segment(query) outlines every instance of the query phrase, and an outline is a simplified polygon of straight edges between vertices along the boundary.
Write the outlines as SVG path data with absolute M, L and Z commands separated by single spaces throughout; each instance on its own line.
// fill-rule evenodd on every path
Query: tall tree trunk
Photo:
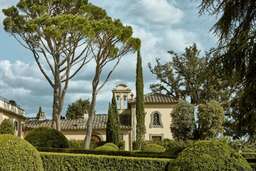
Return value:
M 93 123 L 95 116 L 96 101 L 97 95 L 97 90 L 99 82 L 100 75 L 100 71 L 99 67 L 96 67 L 96 70 L 94 78 L 92 84 L 92 99 L 90 108 L 89 113 L 89 117 L 87 121 L 86 133 L 85 138 L 85 149 L 89 149 L 90 147 L 91 139 L 93 128 Z
M 62 97 L 61 94 L 61 83 L 60 79 L 59 64 L 59 57 L 60 56 L 56 55 L 56 63 L 54 70 L 55 71 L 54 76 L 53 98 L 53 107 L 52 116 L 53 120 L 52 125 L 53 128 L 59 131 L 61 131 L 60 121 L 60 117 L 62 109 L 62 105 L 61 98 L 63 102 L 64 97 L 63 99 Z
M 85 148 L 88 149 L 90 148 L 91 139 L 93 128 L 93 122 L 95 118 L 95 114 L 96 100 L 96 90 L 97 89 L 93 88 L 92 96 L 92 100 L 89 112 L 89 117 L 87 121 L 86 135 L 85 138 Z
M 60 124 L 60 120 L 61 106 L 59 95 L 58 90 L 58 88 L 54 88 L 54 93 L 52 94 L 54 94 L 53 98 L 52 113 L 53 120 L 52 125 L 53 128 L 59 131 L 61 130 Z

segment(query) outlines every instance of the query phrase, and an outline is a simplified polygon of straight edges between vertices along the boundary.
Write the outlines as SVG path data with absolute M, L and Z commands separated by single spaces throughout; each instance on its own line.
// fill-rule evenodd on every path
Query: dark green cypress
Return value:
M 141 149 L 142 144 L 144 140 L 145 130 L 145 120 L 144 101 L 144 91 L 143 74 L 142 65 L 142 61 L 140 53 L 140 50 L 138 50 L 137 54 L 137 58 L 136 77 L 136 118 L 137 122 L 136 127 L 136 141 L 139 149 Z
M 108 115 L 108 119 L 106 133 L 106 138 L 107 142 L 111 142 L 117 145 L 118 145 L 120 141 L 119 134 L 120 130 L 119 132 L 120 127 L 119 120 L 119 115 L 117 109 L 116 101 L 114 95 L 113 95 L 112 99 L 112 103 L 113 104 L 109 105 Z
M 110 102 L 109 104 L 108 113 L 108 117 L 106 131 L 106 142 L 113 142 L 113 137 L 112 139 L 113 135 L 112 137 L 113 133 L 113 128 L 112 123 L 113 121 L 111 111 L 112 108 Z

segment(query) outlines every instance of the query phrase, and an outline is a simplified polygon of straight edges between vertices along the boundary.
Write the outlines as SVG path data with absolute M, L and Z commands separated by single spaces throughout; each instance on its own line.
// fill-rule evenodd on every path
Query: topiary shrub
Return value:
M 252 170 L 250 166 L 246 160 L 238 153 L 233 149 L 225 143 L 218 141 L 199 141 L 190 146 L 185 149 L 180 153 L 175 161 L 169 165 L 169 171 L 220 171 L 224 170 L 241 171 L 250 171 Z
M 13 122 L 9 119 L 4 119 L 0 125 L 0 134 L 9 134 L 13 135 L 15 134 L 15 130 Z
M 158 144 L 147 144 L 143 146 L 142 151 L 145 152 L 157 152 L 162 153 L 160 152 L 165 152 L 166 149 L 162 146 Z
M 118 146 L 114 145 L 116 144 L 111 143 L 107 143 L 102 146 L 96 147 L 95 150 L 98 151 L 118 151 L 119 150 Z
M 39 152 L 30 144 L 26 141 L 15 136 L 11 135 L 0 135 L 0 170 L 3 171 L 11 170 L 20 171 L 43 171 L 43 165 Z
M 67 139 L 61 132 L 51 128 L 45 128 L 41 127 L 43 128 L 38 128 L 34 129 L 28 133 L 25 137 L 26 140 L 36 147 L 44 147 L 61 148 L 67 148 L 69 147 L 69 143 Z
M 118 150 L 119 150 L 119 147 L 113 143 L 105 143 L 104 146 L 110 146 Z

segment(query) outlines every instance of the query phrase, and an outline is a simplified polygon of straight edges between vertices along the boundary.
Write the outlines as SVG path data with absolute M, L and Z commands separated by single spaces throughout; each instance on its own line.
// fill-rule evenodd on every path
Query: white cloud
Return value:
M 203 47 L 200 42 L 199 38 L 197 36 L 194 32 L 191 32 L 187 30 L 179 29 L 171 29 L 166 31 L 165 36 L 161 37 L 164 39 L 161 41 L 166 42 L 168 43 L 164 46 L 170 50 L 173 50 L 179 52 L 183 52 L 185 48 L 186 47 L 192 45 L 193 43 L 197 43 L 197 47 L 198 45 L 199 49 L 203 49 Z
M 141 11 L 141 15 L 143 14 L 146 19 L 150 22 L 158 24 L 172 24 L 180 22 L 183 16 L 183 14 L 182 10 L 181 10 L 166 0 L 142 0 L 138 2 L 141 4 L 139 11 L 140 9 Z

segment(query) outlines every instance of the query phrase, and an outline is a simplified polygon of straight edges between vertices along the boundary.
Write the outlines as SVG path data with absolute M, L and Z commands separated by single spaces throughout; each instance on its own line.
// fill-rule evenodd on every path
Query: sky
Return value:
M 181 54 L 186 47 L 196 43 L 200 50 L 202 55 L 208 50 L 217 45 L 217 38 L 209 31 L 217 19 L 207 15 L 199 15 L 198 1 L 194 0 L 105 0 L 90 0 L 90 2 L 105 9 L 110 16 L 116 19 L 120 19 L 124 24 L 132 26 L 134 36 L 140 38 L 142 42 L 142 47 L 141 52 L 143 60 L 144 79 L 145 93 L 150 93 L 150 85 L 157 81 L 148 68 L 148 62 L 154 64 L 155 58 L 160 58 L 163 63 L 169 61 L 170 57 L 167 52 L 171 50 Z M 0 0 L 0 92 L 0 96 L 14 100 L 25 110 L 27 116 L 32 117 L 36 114 L 40 105 L 50 118 L 51 117 L 52 103 L 52 90 L 49 85 L 40 72 L 30 52 L 22 47 L 11 35 L 4 31 L 2 22 L 4 17 L 1 10 L 16 4 L 19 0 Z M 128 54 L 122 58 L 121 62 L 113 74 L 110 80 L 98 95 L 96 109 L 97 113 L 106 113 L 108 104 L 111 99 L 111 90 L 118 84 L 123 83 L 132 89 L 135 95 L 135 86 L 136 54 Z M 65 105 L 62 113 L 65 114 L 67 105 L 80 98 L 86 99 L 90 99 L 91 95 L 91 81 L 94 70 L 93 65 L 88 64 L 71 82 L 65 99 Z

